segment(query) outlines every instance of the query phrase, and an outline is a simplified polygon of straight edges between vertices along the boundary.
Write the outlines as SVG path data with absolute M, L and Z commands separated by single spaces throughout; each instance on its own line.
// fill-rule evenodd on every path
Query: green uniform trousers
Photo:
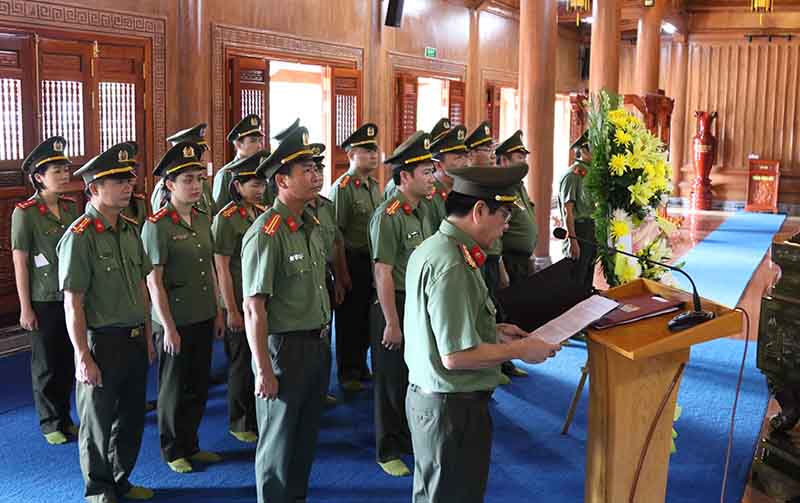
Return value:
M 405 403 L 408 384 L 408 369 L 405 362 L 403 348 L 389 351 L 382 344 L 383 334 L 386 324 L 380 304 L 377 299 L 372 303 L 370 315 L 372 364 L 374 383 L 374 416 L 375 424 L 376 456 L 377 462 L 385 462 L 399 458 L 403 455 L 412 454 L 411 438 L 405 411 Z M 395 304 L 400 320 L 401 331 L 403 326 L 405 294 L 395 290 Z
M 146 383 L 148 366 L 147 349 L 142 327 L 119 328 L 106 327 L 98 329 L 89 329 L 87 338 L 90 351 L 101 372 L 103 386 L 77 385 L 77 402 L 80 421 L 79 436 L 80 465 L 84 480 L 86 501 L 102 503 L 115 502 L 132 487 L 128 479 L 134 467 L 140 448 L 144 428 Z
M 590 244 L 585 242 L 580 242 L 580 255 L 576 262 L 574 270 L 575 281 L 582 285 L 587 292 L 591 291 L 593 284 L 595 266 L 597 250 L 596 246 Z M 580 220 L 575 223 L 575 228 L 576 236 L 583 239 L 595 241 L 595 225 L 593 220 Z
M 368 375 L 369 371 L 366 363 L 367 351 L 370 344 L 369 317 L 370 301 L 374 293 L 373 284 L 372 261 L 367 253 L 359 253 L 347 250 L 346 259 L 352 282 L 352 289 L 348 291 L 341 305 L 336 308 L 335 315 L 335 330 L 338 377 L 340 382 L 348 380 L 358 380 Z
M 502 256 L 504 264 L 509 277 L 509 282 L 511 286 L 523 280 L 529 276 L 531 272 L 530 261 L 530 254 L 511 252 L 504 252 Z
M 256 405 L 259 437 L 256 450 L 255 469 L 258 503 L 293 503 L 306 498 L 309 478 L 315 453 L 320 423 L 330 376 L 331 362 L 331 351 L 326 331 L 317 330 L 269 334 L 268 340 L 272 369 L 278 381 L 278 396 L 271 400 L 256 398 Z
M 488 479 L 492 437 L 492 421 L 488 406 L 492 391 L 464 393 L 430 394 L 413 385 L 409 386 L 406 402 L 406 410 L 412 437 L 414 457 L 413 503 L 483 503 Z
M 229 361 L 228 370 L 228 410 L 230 431 L 237 432 L 257 432 L 257 425 L 255 407 L 254 382 L 254 375 L 252 371 L 252 355 L 247 340 L 245 331 L 234 331 L 226 329 L 224 341 L 225 352 Z
M 70 397 L 75 379 L 75 366 L 73 349 L 66 326 L 63 302 L 31 302 L 40 328 L 30 333 L 31 355 L 31 373 L 34 404 L 39 418 L 40 429 L 44 435 L 58 431 L 65 432 L 67 428 L 73 424 L 70 414 Z
M 156 346 L 159 356 L 158 421 L 162 459 L 168 462 L 181 458 L 187 458 L 199 451 L 198 428 L 204 413 L 208 396 L 213 337 L 214 318 L 202 322 L 176 327 L 181 339 L 180 354 L 171 356 L 164 351 L 164 331 L 160 330 L 156 332 Z

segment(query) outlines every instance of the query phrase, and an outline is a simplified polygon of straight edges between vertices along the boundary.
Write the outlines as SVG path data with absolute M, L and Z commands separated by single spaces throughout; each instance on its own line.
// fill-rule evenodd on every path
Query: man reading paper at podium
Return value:
M 483 502 L 488 477 L 493 427 L 487 405 L 494 389 L 500 382 L 500 363 L 515 358 L 538 364 L 557 353 L 560 347 L 531 336 L 515 325 L 495 322 L 495 309 L 480 271 L 487 248 L 506 231 L 516 197 L 514 187 L 527 172 L 527 166 L 521 163 L 502 170 L 483 167 L 453 168 L 449 173 L 454 179 L 453 190 L 446 201 L 447 217 L 434 235 L 424 241 L 411 255 L 406 271 L 405 336 L 404 357 L 409 370 L 409 387 L 405 403 L 415 459 L 413 501 L 417 503 Z

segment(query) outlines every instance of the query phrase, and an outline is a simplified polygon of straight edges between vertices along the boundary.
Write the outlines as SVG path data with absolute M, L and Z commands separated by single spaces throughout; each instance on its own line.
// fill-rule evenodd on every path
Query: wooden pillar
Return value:
M 377 124 L 382 124 L 379 82 L 384 81 L 378 77 L 380 75 L 382 31 L 381 24 L 381 0 L 367 0 L 369 17 L 368 23 L 364 35 L 364 56 L 362 76 L 362 86 L 363 106 L 362 110 L 364 122 L 373 122 Z
M 670 162 L 672 170 L 673 196 L 680 196 L 679 184 L 681 180 L 681 170 L 684 158 L 686 141 L 685 129 L 686 125 L 686 101 L 688 57 L 686 35 L 676 33 L 673 37 L 672 54 L 673 60 L 672 69 L 673 73 L 672 80 L 675 84 L 673 88 L 674 109 L 672 117 L 670 143 Z
M 589 85 L 591 94 L 595 94 L 604 88 L 611 92 L 617 93 L 619 89 L 619 49 L 620 39 L 619 24 L 620 12 L 618 0 L 593 0 L 593 18 L 591 38 L 590 80 Z
M 465 127 L 470 131 L 486 118 L 486 114 L 480 75 L 480 18 L 481 12 L 477 9 L 471 9 L 469 13 L 469 46 L 466 91 L 466 102 Z
M 209 123 L 209 129 L 216 127 L 225 128 L 225 124 L 212 124 L 212 100 L 210 88 L 211 60 L 211 29 L 207 4 L 206 0 L 179 0 L 178 46 L 179 55 L 177 71 L 173 74 L 177 80 L 178 110 L 174 111 L 179 115 L 180 128 L 186 128 L 201 122 Z M 164 142 L 165 138 L 155 138 L 155 142 Z M 206 134 L 207 138 L 212 138 L 210 129 Z M 168 136 L 174 131 L 167 131 Z
M 522 0 L 520 4 L 519 86 L 521 124 L 525 141 L 530 151 L 529 162 L 530 169 L 527 176 L 529 193 L 536 207 L 536 219 L 539 231 L 539 238 L 534 252 L 537 267 L 549 265 L 550 205 L 552 192 L 555 97 L 556 89 L 555 73 L 558 38 L 557 29 L 557 0 Z
M 651 93 L 657 93 L 659 85 L 661 26 L 664 13 L 668 0 L 656 0 L 654 6 L 641 9 L 641 14 L 638 21 L 635 71 L 636 75 L 636 93 L 642 96 Z

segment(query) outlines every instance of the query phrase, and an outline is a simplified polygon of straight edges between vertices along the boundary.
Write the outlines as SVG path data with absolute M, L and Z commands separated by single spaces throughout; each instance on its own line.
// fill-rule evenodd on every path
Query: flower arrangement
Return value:
M 592 158 L 586 181 L 587 190 L 596 203 L 594 218 L 596 225 L 596 239 L 612 247 L 655 261 L 670 260 L 672 252 L 667 239 L 676 229 L 674 222 L 657 216 L 658 208 L 664 204 L 671 190 L 670 169 L 667 162 L 664 144 L 647 129 L 640 119 L 622 108 L 621 97 L 602 91 L 588 103 L 588 140 Z M 605 277 L 610 286 L 617 286 L 641 277 L 672 284 L 672 277 L 665 268 L 657 266 L 619 254 L 612 254 L 597 250 Z

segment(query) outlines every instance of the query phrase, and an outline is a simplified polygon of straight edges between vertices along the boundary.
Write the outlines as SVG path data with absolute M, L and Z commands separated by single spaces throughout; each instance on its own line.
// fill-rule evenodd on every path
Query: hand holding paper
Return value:
M 562 315 L 548 322 L 534 331 L 530 335 L 535 336 L 546 342 L 554 344 L 559 344 L 582 330 L 593 322 L 602 317 L 619 305 L 616 301 L 597 295 L 593 296 L 579 303 Z

